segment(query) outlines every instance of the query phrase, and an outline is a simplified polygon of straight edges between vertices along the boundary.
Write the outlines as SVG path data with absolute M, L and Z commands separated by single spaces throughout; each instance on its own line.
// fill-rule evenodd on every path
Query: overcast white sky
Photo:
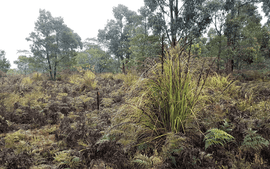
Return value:
M 120 4 L 127 6 L 129 10 L 135 11 L 138 15 L 138 9 L 144 5 L 144 0 L 78 0 L 74 1 L 68 0 L 8 0 L 1 2 L 0 19 L 1 23 L 0 36 L 0 49 L 6 52 L 6 57 L 9 61 L 12 69 L 17 68 L 17 65 L 13 63 L 18 57 L 17 50 L 30 50 L 29 43 L 24 39 L 29 36 L 29 34 L 34 31 L 34 23 L 36 22 L 39 15 L 39 9 L 44 9 L 52 14 L 53 17 L 62 17 L 65 24 L 80 36 L 83 42 L 87 38 L 97 37 L 98 30 L 104 28 L 108 20 L 115 19 L 112 10 Z M 259 8 L 259 12 L 263 19 L 261 22 L 262 25 L 268 20 L 265 18 L 261 8 Z M 261 4 L 257 6 L 261 7 Z

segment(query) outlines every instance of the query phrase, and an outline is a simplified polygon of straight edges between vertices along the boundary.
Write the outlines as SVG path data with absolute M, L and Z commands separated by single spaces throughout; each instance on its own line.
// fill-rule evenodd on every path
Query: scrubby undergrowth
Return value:
M 224 90 L 236 76 L 217 76 L 213 67 L 211 74 L 207 79 L 202 92 L 202 98 L 196 105 L 194 111 L 196 115 L 189 118 L 189 123 L 186 123 L 185 132 L 174 133 L 170 132 L 166 133 L 162 131 L 153 132 L 141 124 L 142 118 L 141 110 L 155 110 L 155 107 L 151 107 L 151 99 L 147 103 L 146 85 L 148 78 L 140 78 L 134 74 L 115 74 L 109 73 L 96 75 L 89 71 L 76 73 L 71 76 L 69 71 L 61 72 L 57 81 L 50 81 L 47 76 L 35 73 L 29 76 L 9 76 L 0 78 L 0 168 L 7 168 L 123 168 L 242 168 L 270 168 L 269 154 L 269 139 L 270 128 L 269 123 L 270 83 L 267 77 L 267 73 L 263 74 L 256 71 L 249 71 L 235 72 L 242 75 L 237 82 L 233 83 L 224 91 Z M 202 63 L 194 60 L 191 65 L 191 70 Z M 153 75 L 148 74 L 149 78 Z

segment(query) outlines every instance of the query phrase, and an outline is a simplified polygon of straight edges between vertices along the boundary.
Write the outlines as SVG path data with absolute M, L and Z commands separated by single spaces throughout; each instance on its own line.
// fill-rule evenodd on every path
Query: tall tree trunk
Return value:
M 230 75 L 228 74 L 233 73 L 233 59 L 231 59 L 230 56 L 227 60 L 227 64 L 226 62 L 225 65 L 227 75 Z M 230 41 L 228 41 L 227 46 L 230 46 L 231 45 Z
M 221 35 L 220 37 L 219 46 L 218 59 L 217 68 L 217 72 L 219 72 L 220 60 L 221 48 L 221 44 L 222 40 L 221 39 Z
M 161 48 L 162 47 L 161 51 L 162 59 L 161 57 L 162 71 L 162 75 L 164 71 L 164 34 L 162 37 L 162 44 Z
M 172 40 L 171 42 L 171 46 L 173 49 L 176 45 L 176 35 L 177 31 L 176 28 L 177 30 L 175 23 L 178 18 L 178 0 L 176 0 L 176 6 L 174 9 L 174 2 L 170 0 L 169 2 L 170 12 L 170 16 L 171 24 L 170 22 L 171 32 L 171 36 Z M 176 16 L 173 16 L 173 12 L 174 14 Z
M 53 79 L 52 68 L 50 62 L 50 60 L 48 52 L 47 53 L 47 59 L 49 67 L 49 71 L 51 79 Z
M 125 66 L 123 62 L 122 64 L 122 68 L 121 66 L 122 72 L 122 73 L 126 74 L 125 70 Z
M 57 68 L 56 70 L 57 62 L 55 62 L 54 73 L 54 80 L 56 80 L 56 72 Z
M 127 73 L 125 67 L 126 66 L 124 65 L 128 63 L 128 61 L 125 62 L 127 63 L 123 64 L 125 63 L 122 63 L 122 68 L 121 66 L 122 72 L 123 73 L 126 75 Z
M 225 66 L 226 66 L 226 73 L 229 74 L 233 72 L 233 61 L 230 56 L 229 57 Z M 228 47 L 234 44 L 232 41 L 233 41 L 233 37 L 232 39 L 231 35 L 236 35 L 234 34 L 236 30 L 235 29 L 232 25 L 229 25 L 229 27 L 233 30 L 231 34 L 230 32 L 227 38 L 227 45 Z M 233 6 L 231 14 L 231 19 L 234 19 L 235 13 L 234 4 L 235 6 L 235 2 L 234 0 L 232 1 L 233 5 Z
M 233 73 L 233 67 L 234 61 L 232 59 L 228 59 L 227 63 L 226 64 L 226 73 L 229 74 Z
M 227 75 L 233 72 L 233 58 L 232 60 L 230 55 L 228 59 L 227 58 L 227 63 L 225 63 L 226 71 Z M 227 45 L 228 47 L 232 45 L 230 41 L 231 40 L 229 36 L 227 43 Z

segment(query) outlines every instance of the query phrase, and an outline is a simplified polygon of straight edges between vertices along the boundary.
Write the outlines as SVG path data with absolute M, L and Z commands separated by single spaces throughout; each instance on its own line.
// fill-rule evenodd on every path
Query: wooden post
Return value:
M 100 95 L 98 91 L 97 93 L 97 108 L 99 111 L 99 95 Z

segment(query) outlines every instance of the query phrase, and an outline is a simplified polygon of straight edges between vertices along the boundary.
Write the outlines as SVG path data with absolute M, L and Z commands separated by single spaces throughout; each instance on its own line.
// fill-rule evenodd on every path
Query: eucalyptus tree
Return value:
M 46 60 L 41 61 L 39 60 L 35 60 L 35 58 L 33 56 L 31 56 L 32 53 L 27 50 L 19 50 L 18 49 L 17 54 L 20 54 L 18 58 L 18 59 L 13 62 L 15 64 L 17 64 L 18 70 L 20 72 L 26 75 L 36 71 L 37 72 L 45 72 L 46 68 L 44 65 L 46 65 Z
M 22 72 L 23 72 L 24 75 L 26 75 L 30 73 L 29 66 L 28 67 L 29 62 L 28 58 L 26 56 L 22 55 L 18 57 L 18 60 L 16 60 L 15 59 L 14 64 L 17 64 L 18 69 Z
M 243 50 L 238 49 L 244 47 L 240 45 L 241 36 L 245 32 L 250 38 L 255 36 L 259 37 L 258 32 L 260 35 L 260 27 L 259 23 L 261 18 L 257 12 L 255 11 L 256 7 L 250 3 L 243 5 L 239 2 L 237 3 L 235 12 L 237 12 L 233 21 L 231 18 L 232 13 L 229 13 L 229 10 L 226 11 L 226 8 L 228 8 L 228 4 L 224 0 L 214 1 L 209 2 L 214 9 L 215 13 L 215 29 L 210 29 L 207 36 L 211 39 L 207 46 L 208 50 L 211 45 L 211 54 L 218 55 L 218 71 L 221 57 L 226 63 L 226 68 L 227 72 L 233 71 L 233 67 L 240 68 L 240 64 L 244 58 L 239 57 L 241 54 L 243 57 Z M 232 46 L 228 37 L 234 31 L 233 37 L 233 41 Z M 220 19 L 219 20 L 220 25 L 218 30 L 217 24 L 216 19 Z M 222 14 L 216 14 L 219 10 Z M 228 47 L 234 50 L 228 50 Z M 253 30 L 256 26 L 256 31 Z M 226 46 L 225 41 L 228 41 Z M 245 57 L 249 57 L 246 54 Z M 234 64 L 234 60 L 237 62 Z M 226 22 L 221 22 L 224 20 Z M 226 36 L 224 38 L 223 34 Z M 245 40 L 241 42 L 244 43 Z M 253 32 L 253 35 L 250 33 Z M 217 49 L 217 45 L 219 46 Z M 215 36 L 218 35 L 218 37 Z M 248 46 L 251 47 L 251 45 Z M 223 33 L 222 32 L 223 29 Z
M 152 12 L 157 12 L 155 16 L 156 16 L 155 23 L 154 22 L 155 29 L 154 34 L 165 33 L 169 42 L 173 46 L 175 46 L 177 41 L 188 35 L 192 34 L 195 36 L 192 38 L 198 38 L 210 23 L 211 21 L 211 9 L 203 4 L 204 0 L 199 1 L 195 0 L 184 0 L 181 7 L 178 0 L 169 0 L 168 4 L 165 0 L 144 0 L 145 6 L 149 7 Z M 165 15 L 170 19 L 169 23 L 165 22 Z M 180 35 L 179 39 L 176 37 Z M 190 41 L 191 44 L 191 40 Z
M 263 3 L 262 6 L 262 8 L 266 16 L 267 17 L 268 17 L 267 23 L 265 24 L 269 24 L 270 22 L 270 16 L 269 18 L 270 12 L 270 1 L 268 0 L 258 0 L 257 3 L 258 1 Z
M 0 50 L 0 70 L 6 73 L 9 69 L 11 65 L 10 65 L 9 61 L 5 58 L 5 54 L 6 54 L 4 50 Z
M 199 38 L 195 38 L 193 41 L 193 44 L 185 50 L 188 51 L 190 50 L 192 53 L 194 57 L 208 57 L 209 51 L 206 46 L 207 38 L 202 37 L 202 34 Z
M 224 0 L 212 0 L 214 1 L 207 2 L 208 6 L 210 7 L 213 12 L 213 16 L 212 21 L 214 24 L 214 29 L 212 28 L 208 31 L 209 43 L 205 46 L 208 48 L 210 57 L 211 56 L 216 56 L 218 57 L 217 64 L 217 71 L 219 71 L 220 67 L 220 61 L 221 57 L 222 49 L 224 49 L 225 43 L 224 45 L 224 40 L 226 39 L 223 35 L 223 29 L 225 25 L 224 19 L 225 20 L 228 13 L 224 8 L 225 3 Z M 219 26 L 218 24 L 219 22 Z
M 120 65 L 120 60 L 122 64 L 121 70 L 122 69 L 125 74 L 125 65 L 130 57 L 131 53 L 128 49 L 130 48 L 128 37 L 129 37 L 128 33 L 129 29 L 129 25 L 133 23 L 133 19 L 132 17 L 136 15 L 136 12 L 132 11 L 129 10 L 126 6 L 119 4 L 118 6 L 113 8 L 113 13 L 116 20 L 111 20 L 107 22 L 107 24 L 103 30 L 98 30 L 98 41 L 106 45 L 106 47 L 109 49 L 109 53 L 113 54 L 118 60 L 119 62 L 119 67 Z M 127 59 L 124 64 L 124 62 L 125 57 Z
M 266 23 L 262 28 L 262 34 L 261 45 L 261 49 L 260 49 L 262 53 L 262 54 L 265 58 L 270 59 L 270 24 L 268 24 Z
M 268 55 L 268 59 L 270 59 L 270 40 L 269 42 L 270 36 L 270 16 L 269 18 L 270 12 L 270 1 L 268 0 L 260 0 L 260 2 L 263 2 L 262 8 L 265 14 L 268 19 L 264 26 L 263 27 L 262 31 L 264 36 L 263 35 L 263 39 L 261 49 L 262 50 L 264 51 L 264 54 Z
M 76 59 L 77 63 L 80 67 L 81 65 L 83 69 L 87 69 L 88 66 L 90 65 L 90 66 L 95 68 L 95 72 L 101 73 L 107 71 L 113 71 L 113 67 L 116 66 L 115 63 L 114 59 L 111 57 L 109 53 L 102 50 L 100 46 L 94 43 L 88 42 L 91 41 L 97 41 L 94 39 L 88 39 L 84 42 L 85 50 L 82 51 L 77 54 Z
M 241 8 L 242 16 L 244 18 L 242 22 L 241 23 L 242 27 L 240 33 L 240 42 L 237 44 L 241 47 L 238 47 L 239 52 L 238 54 L 237 63 L 237 67 L 240 62 L 238 61 L 243 61 L 249 63 L 249 64 L 255 62 L 255 63 L 264 62 L 265 60 L 262 54 L 260 49 L 261 47 L 261 42 L 263 38 L 262 30 L 260 22 L 263 19 L 257 11 L 256 8 L 253 4 L 249 4 L 242 8 Z
M 82 44 L 80 36 L 74 32 L 64 24 L 63 18 L 59 17 L 56 18 L 52 17 L 51 13 L 44 10 L 39 11 L 40 14 L 36 23 L 35 24 L 35 32 L 31 32 L 29 37 L 25 40 L 34 42 L 30 46 L 34 58 L 40 58 L 40 61 L 46 59 L 51 79 L 55 80 L 56 78 L 57 67 L 67 65 L 71 65 L 76 63 L 74 58 L 77 54 L 75 50 L 79 47 L 82 48 Z
M 221 35 L 221 30 L 217 35 L 217 31 L 216 33 L 215 29 L 211 28 L 208 33 L 208 36 L 210 40 L 207 44 L 206 47 L 209 51 L 209 53 L 208 53 L 210 57 L 218 57 L 217 62 L 217 71 L 219 71 L 221 67 L 221 63 L 223 63 L 223 60 L 220 59 L 224 59 L 227 56 L 224 50 L 226 48 L 227 40 L 226 36 L 222 34 Z
M 87 51 L 91 50 L 92 49 L 96 49 L 96 48 L 100 49 L 100 47 L 94 43 L 92 43 L 92 41 L 96 41 L 96 39 L 94 38 L 87 38 L 83 43 L 83 50 L 77 54 L 76 59 L 76 63 L 77 61 L 76 67 L 80 67 L 85 70 L 90 69 L 88 66 L 90 65 L 92 68 L 96 64 L 91 57 L 91 56 Z M 95 68 L 96 70 L 96 67 Z
M 233 7 L 231 2 L 223 0 L 217 0 L 215 1 L 211 1 L 212 6 L 215 10 L 215 26 L 215 30 L 210 30 L 208 34 L 210 38 L 210 43 L 207 44 L 209 50 L 211 45 L 211 51 L 216 53 L 216 43 L 219 47 L 218 54 L 218 68 L 219 70 L 220 57 L 226 61 L 227 71 L 229 72 L 231 71 L 227 69 L 233 70 L 233 67 L 240 68 L 240 64 L 242 63 L 242 59 L 251 61 L 253 59 L 249 58 L 240 58 L 240 56 L 250 57 L 252 55 L 243 55 L 244 51 L 242 49 L 244 49 L 242 45 L 240 45 L 240 40 L 243 44 L 247 39 L 247 35 L 250 39 L 256 37 L 260 42 L 262 38 L 259 21 L 260 22 L 261 18 L 256 10 L 256 8 L 251 1 L 243 4 L 239 1 L 235 4 L 235 16 L 232 21 L 232 13 L 229 13 L 228 6 Z M 234 52 L 231 52 L 228 56 L 228 53 L 224 52 L 224 49 L 227 49 L 230 44 Z M 233 31 L 234 33 L 230 42 L 233 40 L 233 43 L 229 43 L 229 39 L 228 37 Z M 218 17 L 221 29 L 217 29 L 217 24 L 216 20 Z M 245 40 L 242 42 L 244 32 L 246 32 Z M 216 13 L 218 11 L 222 12 L 222 15 L 218 14 L 217 16 Z M 258 61 L 262 59 L 260 56 L 257 60 Z M 224 40 L 228 41 L 226 46 Z M 218 34 L 219 37 L 217 37 L 213 34 Z M 210 35 L 214 35 L 214 40 Z M 252 45 L 247 46 L 252 49 Z M 236 63 L 234 64 L 233 63 L 236 58 Z M 220 38 L 220 41 L 216 39 L 216 38 Z M 252 40 L 249 44 L 253 43 Z M 229 65 L 231 62 L 233 65 Z M 225 23 L 222 22 L 224 19 Z M 225 37 L 222 35 L 225 34 Z M 235 55 L 231 54 L 235 53 Z M 225 15 L 223 14 L 228 13 Z M 258 53 L 258 48 L 257 51 Z
M 231 14 L 231 21 L 236 17 L 237 8 L 240 8 L 250 3 L 255 3 L 263 2 L 263 10 L 268 17 L 269 14 L 270 4 L 268 0 L 247 0 L 243 2 L 235 0 L 225 0 L 221 1 L 215 0 L 209 1 L 199 0 L 201 1 L 193 0 L 183 0 L 183 4 L 181 8 L 182 9 L 178 9 L 178 0 L 170 0 L 167 2 L 164 0 L 144 0 L 146 6 L 147 6 L 153 11 L 158 11 L 156 15 L 159 19 L 164 21 L 165 17 L 164 15 L 168 16 L 170 20 L 168 24 L 164 24 L 161 22 L 158 23 L 159 20 L 156 20 L 159 30 L 158 32 L 165 32 L 172 46 L 175 46 L 177 39 L 176 35 L 181 35 L 179 39 L 182 39 L 184 32 L 187 35 L 191 34 L 195 35 L 195 38 L 200 36 L 201 33 L 205 28 L 212 20 L 211 15 L 215 12 L 219 10 L 226 12 Z M 227 24 L 227 30 L 225 35 L 227 38 L 227 46 L 231 49 L 227 51 L 233 50 L 235 32 L 237 32 L 237 26 L 231 22 Z M 229 64 L 233 64 L 233 60 L 230 55 L 227 61 L 227 72 L 231 72 L 234 68 Z M 182 14 L 180 18 L 180 11 L 183 9 Z M 170 8 L 167 10 L 164 8 Z M 189 42 L 192 43 L 192 41 Z
M 228 66 L 228 72 L 233 72 L 233 67 L 237 67 L 238 70 L 244 61 L 249 64 L 256 62 L 261 62 L 265 59 L 261 56 L 260 47 L 259 41 L 260 42 L 262 38 L 261 26 L 260 22 L 262 18 L 256 10 L 257 6 L 256 8 L 253 3 L 240 4 L 242 3 L 237 1 L 235 9 L 235 16 L 232 20 L 232 13 L 228 14 L 226 21 L 225 31 L 224 31 L 227 38 L 227 45 L 229 48 L 228 52 L 229 56 L 229 60 L 231 60 L 232 66 Z
M 228 51 L 230 55 L 234 55 L 236 48 L 235 50 L 235 45 L 236 41 L 237 31 L 239 28 L 239 26 L 236 21 L 235 18 L 239 9 L 249 4 L 251 4 L 263 2 L 263 7 L 262 5 L 263 10 L 267 17 L 268 15 L 269 17 L 270 4 L 268 0 L 247 0 L 243 2 L 242 1 L 232 0 L 226 0 L 226 2 L 224 6 L 222 7 L 226 10 L 224 11 L 230 12 L 230 17 L 225 30 L 225 35 L 227 38 L 227 43 Z M 233 66 L 230 65 L 233 64 L 233 56 L 229 56 L 227 64 L 227 72 L 230 73 L 233 71 Z M 269 23 L 269 18 L 268 21 Z
M 134 22 L 128 26 L 130 27 L 129 31 L 129 40 L 131 56 L 129 60 L 128 66 L 132 66 L 136 65 L 137 69 L 138 70 L 144 67 L 142 64 L 146 58 L 151 58 L 151 60 L 158 57 L 158 53 L 159 55 L 161 51 L 161 49 L 160 45 L 161 41 L 160 37 L 156 35 L 150 35 L 152 18 L 153 16 L 151 11 L 144 6 L 145 7 L 142 7 L 137 11 L 141 14 L 137 16 L 133 16 L 133 18 Z

